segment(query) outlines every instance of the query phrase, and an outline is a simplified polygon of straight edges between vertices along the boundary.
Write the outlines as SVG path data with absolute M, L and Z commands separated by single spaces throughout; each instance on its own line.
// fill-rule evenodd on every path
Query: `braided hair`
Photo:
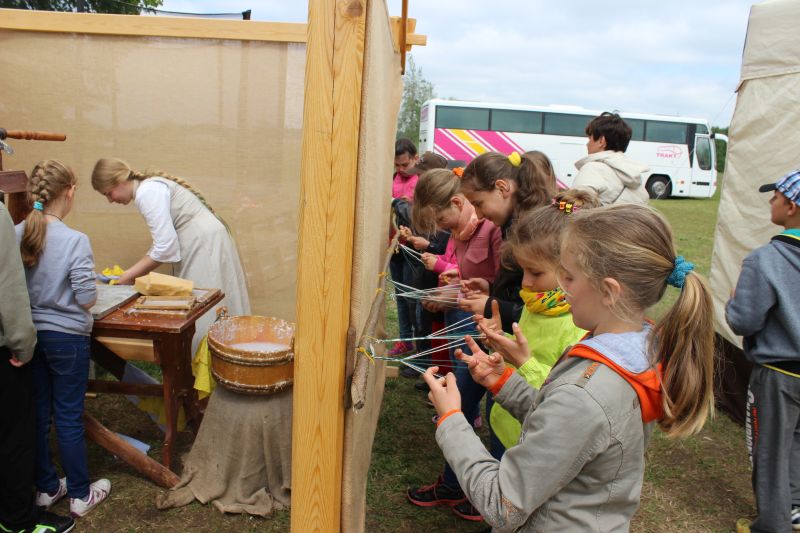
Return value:
M 26 218 L 20 248 L 23 264 L 30 268 L 37 264 L 44 247 L 47 225 L 42 208 L 56 200 L 68 189 L 77 183 L 74 174 L 70 168 L 57 160 L 45 160 L 36 164 L 30 174 L 28 185 L 29 198 L 33 208 Z

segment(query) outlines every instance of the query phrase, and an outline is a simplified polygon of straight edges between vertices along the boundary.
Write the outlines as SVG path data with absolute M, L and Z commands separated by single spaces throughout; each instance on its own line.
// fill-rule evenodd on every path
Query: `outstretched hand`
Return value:
M 515 338 L 511 338 L 505 335 L 502 330 L 493 329 L 479 322 L 478 329 L 486 336 L 486 340 L 490 347 L 498 352 L 504 357 L 506 361 L 518 368 L 531 358 L 530 349 L 527 340 L 521 330 L 520 326 L 516 322 L 512 326 L 512 330 Z
M 444 377 L 438 378 L 434 374 L 440 369 L 437 367 L 429 367 L 422 376 L 424 380 L 428 385 L 430 389 L 428 397 L 434 405 L 438 415 L 441 416 L 453 410 L 461 410 L 461 399 L 459 391 L 456 384 L 456 376 L 451 372 Z
M 457 359 L 466 362 L 468 369 L 474 381 L 486 388 L 490 388 L 498 381 L 505 371 L 505 365 L 501 356 L 496 353 L 489 355 L 482 351 L 476 342 L 469 336 L 465 336 L 466 343 L 472 352 L 472 355 L 467 355 L 460 349 L 456 349 L 455 354 Z
M 471 293 L 478 293 L 483 294 L 488 296 L 490 291 L 490 286 L 489 282 L 485 279 L 481 278 L 470 278 L 461 282 L 462 290 L 467 296 Z

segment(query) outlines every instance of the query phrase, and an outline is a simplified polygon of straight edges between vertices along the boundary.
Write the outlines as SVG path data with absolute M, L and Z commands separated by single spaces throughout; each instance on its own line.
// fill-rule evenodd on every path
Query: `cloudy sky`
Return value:
M 576 105 L 591 109 L 668 114 L 706 118 L 714 125 L 727 126 L 733 111 L 749 10 L 752 0 L 674 0 L 669 2 L 648 0 L 613 0 L 609 2 L 577 0 L 409 0 L 409 16 L 417 19 L 417 33 L 428 35 L 427 47 L 414 47 L 413 55 L 424 76 L 434 83 L 437 96 L 489 102 Z M 252 9 L 253 19 L 305 23 L 308 4 L 302 0 L 165 0 L 162 9 L 181 11 L 225 12 Z M 388 0 L 391 15 L 400 15 L 400 0 Z

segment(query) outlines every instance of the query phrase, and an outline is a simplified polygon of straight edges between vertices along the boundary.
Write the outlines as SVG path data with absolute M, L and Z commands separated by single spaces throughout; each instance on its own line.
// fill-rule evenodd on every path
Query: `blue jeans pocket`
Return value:
M 39 347 L 44 356 L 52 373 L 58 375 L 69 375 L 73 373 L 78 355 L 78 348 L 75 344 L 69 343 L 47 343 Z

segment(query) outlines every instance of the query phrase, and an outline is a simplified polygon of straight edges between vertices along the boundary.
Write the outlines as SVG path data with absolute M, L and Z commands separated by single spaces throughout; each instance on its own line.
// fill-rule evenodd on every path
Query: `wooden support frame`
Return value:
M 362 81 L 366 26 L 367 0 L 309 0 L 309 7 L 301 172 L 300 216 L 297 275 L 295 366 L 292 448 L 292 502 L 291 527 L 293 532 L 338 531 L 341 526 L 341 491 L 344 435 L 344 396 L 347 338 L 349 324 Z
M 233 20 L 220 20 L 174 17 L 150 17 L 88 13 L 34 11 L 15 9 L 0 9 L 0 29 L 86 34 L 129 35 L 241 40 L 281 42 L 305 42 L 307 30 L 305 24 Z

